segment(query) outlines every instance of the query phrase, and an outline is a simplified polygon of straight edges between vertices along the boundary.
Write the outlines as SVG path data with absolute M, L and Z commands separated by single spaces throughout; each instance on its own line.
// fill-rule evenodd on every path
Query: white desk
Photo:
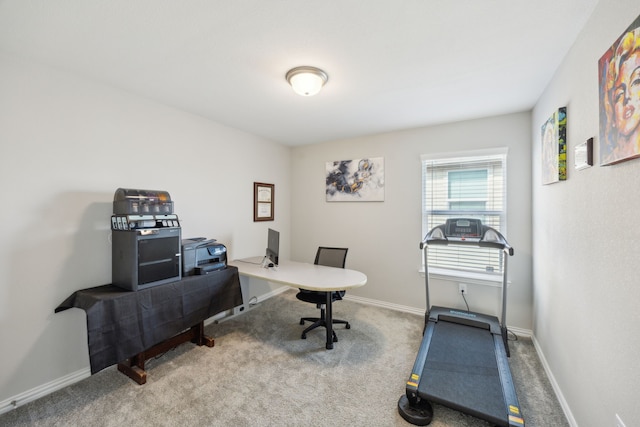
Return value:
M 333 349 L 332 312 L 332 306 L 331 291 L 347 290 L 365 285 L 367 281 L 367 276 L 359 271 L 311 264 L 285 260 L 280 260 L 278 267 L 263 268 L 262 264 L 263 256 L 230 261 L 229 265 L 237 267 L 240 275 L 256 278 L 297 288 L 316 291 L 327 292 L 326 314 L 327 332 L 326 349 Z

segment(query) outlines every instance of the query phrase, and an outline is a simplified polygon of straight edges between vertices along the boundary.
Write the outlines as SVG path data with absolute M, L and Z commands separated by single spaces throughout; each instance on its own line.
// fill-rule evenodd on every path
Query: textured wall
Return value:
M 598 150 L 598 60 L 640 12 L 637 0 L 608 0 L 600 2 L 591 19 L 567 56 L 535 108 L 532 121 L 533 156 L 534 311 L 534 333 L 576 423 L 581 426 L 613 426 L 616 412 L 628 426 L 639 425 L 640 415 L 637 398 L 640 393 L 640 375 L 637 362 L 640 351 L 640 317 L 637 305 L 640 295 L 636 267 L 639 253 L 640 227 L 634 217 L 640 209 L 640 190 L 638 183 L 640 160 L 600 168 Z M 540 165 L 540 127 L 553 110 L 567 105 L 568 173 L 567 181 L 545 186 L 541 186 Z M 574 171 L 574 147 L 594 136 L 595 166 L 586 170 Z
M 350 248 L 346 267 L 364 271 L 370 277 L 367 285 L 351 292 L 357 296 L 425 310 L 424 278 L 417 272 L 423 257 L 418 245 L 421 240 L 421 154 L 449 153 L 458 151 L 500 147 L 508 147 L 508 239 L 517 252 L 509 264 L 511 282 L 507 323 L 511 326 L 531 330 L 531 287 L 530 122 L 529 112 L 357 138 L 294 148 L 292 154 L 292 253 L 295 260 L 311 260 L 317 245 L 343 245 Z M 385 170 L 385 202 L 325 202 L 325 162 L 363 157 L 383 157 Z M 472 309 L 483 312 L 498 313 L 500 298 L 497 288 L 471 284 L 468 299 Z M 431 291 L 432 303 L 464 307 L 464 303 L 458 294 L 458 283 L 435 280 Z
M 0 56 L 0 139 L 0 179 L 5 207 L 1 209 L 0 274 L 0 341 L 2 345 L 2 368 L 0 372 L 0 403 L 13 396 L 88 367 L 85 314 L 76 309 L 54 314 L 54 308 L 75 290 L 111 282 L 110 218 L 114 191 L 119 187 L 166 190 L 170 193 L 183 226 L 183 237 L 201 236 L 218 239 L 228 245 L 231 257 L 244 257 L 264 253 L 268 225 L 280 229 L 284 236 L 281 249 L 288 256 L 289 200 L 289 148 L 213 123 L 209 121 L 64 74 L 6 56 Z M 253 181 L 267 182 L 276 184 L 276 221 L 272 223 L 253 223 Z

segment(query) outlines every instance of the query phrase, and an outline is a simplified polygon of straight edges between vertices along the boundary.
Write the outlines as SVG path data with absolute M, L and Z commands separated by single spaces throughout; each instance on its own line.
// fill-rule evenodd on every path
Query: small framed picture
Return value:
M 254 222 L 261 221 L 273 221 L 274 219 L 275 196 L 274 189 L 274 184 L 270 184 L 257 182 L 254 182 Z
M 593 138 L 589 138 L 586 142 L 580 144 L 575 147 L 574 166 L 576 170 L 581 170 L 593 166 Z
M 566 161 L 566 138 L 567 110 L 565 106 L 557 109 L 541 127 L 542 145 L 542 185 L 550 184 L 566 180 L 567 176 L 566 171 L 567 166 Z

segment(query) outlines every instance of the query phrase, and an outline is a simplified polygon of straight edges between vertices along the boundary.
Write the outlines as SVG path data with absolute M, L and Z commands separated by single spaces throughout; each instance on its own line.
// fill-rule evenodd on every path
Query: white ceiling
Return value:
M 527 110 L 532 108 L 594 9 L 598 0 L 333 0 L 321 1 L 295 0 L 0 0 L 0 51 L 44 63 L 287 145 L 298 145 Z M 321 93 L 313 97 L 301 97 L 294 93 L 283 78 L 288 69 L 301 65 L 317 66 L 327 72 L 330 79 Z

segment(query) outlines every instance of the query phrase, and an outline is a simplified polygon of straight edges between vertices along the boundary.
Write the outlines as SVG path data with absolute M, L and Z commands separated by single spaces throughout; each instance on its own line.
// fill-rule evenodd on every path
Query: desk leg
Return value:
M 325 316 L 326 326 L 326 349 L 333 349 L 333 331 L 332 308 L 332 292 L 326 292 L 327 298 L 325 310 L 326 310 Z

